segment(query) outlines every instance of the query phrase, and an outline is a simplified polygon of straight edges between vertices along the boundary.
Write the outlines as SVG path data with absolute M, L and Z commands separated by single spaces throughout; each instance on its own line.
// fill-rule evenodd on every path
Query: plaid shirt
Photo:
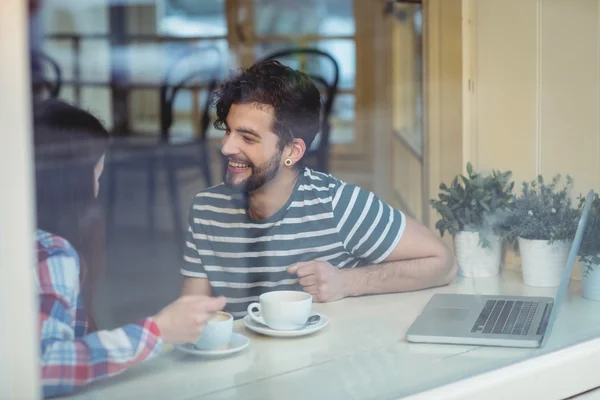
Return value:
M 39 316 L 41 331 L 41 377 L 44 397 L 48 397 L 71 392 L 84 385 L 99 379 L 116 375 L 133 365 L 148 359 L 161 351 L 162 343 L 157 325 L 149 318 L 109 331 L 98 331 L 87 335 L 87 325 L 79 283 L 80 269 L 78 255 L 72 246 L 63 238 L 38 230 L 37 235 L 38 281 L 40 308 Z

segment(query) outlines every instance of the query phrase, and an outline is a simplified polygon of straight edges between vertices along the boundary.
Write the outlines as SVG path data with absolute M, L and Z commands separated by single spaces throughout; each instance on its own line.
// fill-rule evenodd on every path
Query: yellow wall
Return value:
M 541 59 L 540 120 L 541 124 L 539 149 L 540 157 L 540 172 L 547 175 L 559 172 L 570 173 L 575 177 L 577 192 L 593 188 L 598 189 L 600 185 L 600 136 L 599 125 L 600 105 L 599 100 L 600 94 L 599 31 L 599 1 L 595 0 L 574 1 L 562 0 L 545 1 L 541 4 Z
M 570 174 L 575 178 L 575 195 L 600 186 L 600 126 L 599 122 L 600 102 L 599 0 L 478 0 L 472 2 L 473 29 L 472 76 L 475 86 L 472 96 L 470 126 L 465 131 L 465 138 L 471 142 L 471 151 L 467 155 L 479 169 L 499 168 L 512 170 L 517 181 L 533 179 L 539 172 L 547 178 L 557 173 Z
M 413 4 L 395 4 L 395 11 L 405 13 L 405 18 L 390 17 L 385 20 L 390 23 L 389 38 L 386 51 L 388 56 L 389 75 L 382 84 L 390 91 L 389 100 L 392 106 L 385 110 L 388 114 L 383 117 L 390 120 L 390 140 L 387 151 L 391 153 L 391 158 L 388 162 L 391 173 L 389 177 L 391 190 L 389 197 L 392 205 L 419 220 L 423 220 L 423 177 L 422 120 L 417 107 L 417 101 L 421 93 L 418 66 L 421 48 L 418 43 L 422 38 L 416 33 L 415 16 L 421 6 Z
M 463 16 L 472 23 L 463 27 L 464 43 L 462 56 L 465 67 L 465 81 L 471 80 L 473 87 L 468 84 L 463 101 L 465 122 L 463 131 L 464 161 L 471 160 L 479 170 L 500 169 L 512 170 L 516 181 L 530 180 L 540 173 L 547 179 L 557 173 L 569 174 L 575 178 L 574 198 L 592 188 L 600 188 L 600 7 L 600 0 L 463 0 Z M 510 253 L 507 259 L 507 267 L 517 267 L 520 261 Z M 574 277 L 580 276 L 576 269 Z
M 423 180 L 425 200 L 436 197 L 440 182 L 448 182 L 462 171 L 463 157 L 463 108 L 462 98 L 464 88 L 462 50 L 463 43 L 462 26 L 462 0 L 428 0 L 424 3 L 426 12 L 425 57 L 425 118 L 424 175 Z M 434 226 L 438 217 L 428 204 L 423 204 L 423 219 L 430 227 Z

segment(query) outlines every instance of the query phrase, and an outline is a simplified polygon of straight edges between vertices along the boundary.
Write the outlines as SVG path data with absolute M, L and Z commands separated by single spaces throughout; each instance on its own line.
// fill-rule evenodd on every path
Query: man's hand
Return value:
M 313 300 L 317 302 L 330 302 L 340 300 L 347 296 L 344 278 L 344 271 L 338 269 L 327 262 L 319 261 L 312 261 L 308 262 L 300 262 L 286 269 L 288 273 L 297 275 L 300 283 L 305 291 L 313 296 Z
M 158 326 L 161 336 L 166 343 L 177 344 L 183 344 L 197 341 L 200 337 L 202 332 L 208 321 L 216 312 L 223 309 L 226 303 L 226 299 L 222 297 L 215 298 L 204 296 L 182 296 L 167 306 L 152 318 Z

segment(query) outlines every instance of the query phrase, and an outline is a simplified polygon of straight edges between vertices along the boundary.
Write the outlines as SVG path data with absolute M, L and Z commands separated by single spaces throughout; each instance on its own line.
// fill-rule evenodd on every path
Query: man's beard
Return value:
M 252 171 L 251 175 L 243 181 L 237 184 L 233 183 L 233 175 L 228 171 L 226 175 L 225 183 L 235 191 L 246 194 L 250 193 L 262 187 L 266 184 L 274 179 L 279 171 L 282 154 L 282 151 L 279 151 L 271 158 L 260 165 L 256 166 L 253 164 L 248 165 Z

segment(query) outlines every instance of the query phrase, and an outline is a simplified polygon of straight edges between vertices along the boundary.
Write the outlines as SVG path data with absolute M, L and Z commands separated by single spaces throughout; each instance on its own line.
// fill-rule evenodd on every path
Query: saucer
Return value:
M 276 337 L 296 337 L 308 335 L 316 332 L 324 328 L 328 323 L 328 319 L 325 315 L 314 312 L 310 315 L 319 315 L 320 319 L 318 323 L 306 326 L 297 330 L 276 330 L 269 328 L 269 327 L 253 321 L 249 315 L 247 315 L 242 319 L 246 328 L 260 334 Z
M 216 350 L 206 350 L 197 348 L 193 343 L 189 343 L 181 345 L 176 345 L 175 348 L 183 352 L 194 355 L 198 356 L 213 357 L 218 357 L 225 356 L 239 352 L 249 346 L 250 342 L 249 338 L 243 335 L 237 333 L 233 333 L 229 344 L 227 348 Z

